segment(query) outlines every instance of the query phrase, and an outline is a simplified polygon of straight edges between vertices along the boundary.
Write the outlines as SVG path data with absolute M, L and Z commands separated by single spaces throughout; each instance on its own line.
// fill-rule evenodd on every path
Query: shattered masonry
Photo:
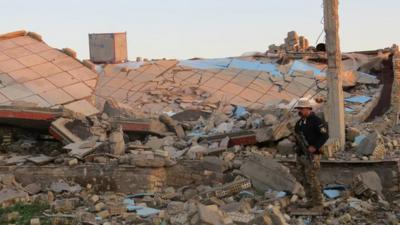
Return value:
M 313 217 L 313 211 L 297 211 L 295 207 L 304 203 L 304 190 L 296 177 L 294 144 L 290 136 L 297 115 L 291 111 L 298 98 L 309 96 L 317 113 L 323 116 L 326 110 L 326 57 L 323 43 L 315 47 L 309 46 L 308 39 L 291 30 L 280 46 L 271 45 L 267 52 L 228 58 L 176 60 L 170 59 L 126 61 L 126 54 L 112 60 L 108 54 L 92 58 L 98 65 L 88 60 L 80 61 L 73 50 L 69 48 L 58 50 L 47 45 L 39 34 L 23 31 L 0 35 L 0 203 L 5 208 L 18 203 L 44 203 L 50 206 L 41 215 L 31 219 L 30 225 L 50 221 L 54 224 L 215 224 L 397 224 L 400 204 L 398 158 L 400 154 L 400 131 L 397 120 L 398 114 L 397 98 L 398 50 L 396 46 L 375 51 L 346 53 L 342 55 L 346 118 L 346 151 L 338 152 L 333 142 L 325 145 L 320 178 L 324 186 L 325 212 L 321 217 Z M 17 211 L 0 215 L 0 223 L 11 223 L 22 217 Z M 385 81 L 391 77 L 395 78 L 393 92 Z M 392 96 L 392 103 L 386 98 Z M 372 212 L 378 216 L 369 217 Z

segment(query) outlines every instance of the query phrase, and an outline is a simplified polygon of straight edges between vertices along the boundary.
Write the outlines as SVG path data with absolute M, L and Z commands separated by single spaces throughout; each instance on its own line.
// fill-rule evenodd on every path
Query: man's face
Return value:
M 309 108 L 298 108 L 299 115 L 302 117 L 308 117 L 311 113 L 312 110 Z

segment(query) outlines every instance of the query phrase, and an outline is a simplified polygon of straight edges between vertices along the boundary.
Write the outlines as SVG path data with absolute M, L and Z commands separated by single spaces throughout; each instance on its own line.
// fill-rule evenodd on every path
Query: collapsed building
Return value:
M 7 207 L 15 202 L 41 200 L 52 206 L 43 216 L 59 223 L 114 224 L 242 224 L 304 224 L 312 218 L 307 215 L 289 215 L 290 208 L 303 194 L 302 186 L 296 181 L 294 143 L 290 140 L 291 128 L 296 118 L 292 110 L 298 99 L 305 96 L 311 99 L 317 112 L 322 115 L 327 111 L 326 56 L 322 48 L 310 47 L 306 38 L 290 31 L 282 46 L 270 46 L 268 52 L 229 58 L 176 60 L 163 59 L 126 61 L 126 52 L 118 57 L 95 56 L 91 56 L 92 60 L 99 59 L 96 64 L 88 60 L 80 61 L 72 49 L 54 49 L 47 45 L 37 33 L 18 31 L 0 36 L 0 121 L 1 125 L 0 184 L 0 204 Z M 313 218 L 315 224 L 333 224 L 371 221 L 367 214 L 375 209 L 381 216 L 372 221 L 379 223 L 386 216 L 395 221 L 400 203 L 398 162 L 400 139 L 400 131 L 392 126 L 390 99 L 394 75 L 393 62 L 397 62 L 397 47 L 374 51 L 346 53 L 342 55 L 347 149 L 342 153 L 329 143 L 325 147 L 321 175 L 327 207 L 332 209 L 325 217 Z

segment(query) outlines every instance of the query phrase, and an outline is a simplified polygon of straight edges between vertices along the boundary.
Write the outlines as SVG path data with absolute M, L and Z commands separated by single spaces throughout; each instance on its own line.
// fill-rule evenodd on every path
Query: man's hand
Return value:
M 309 152 L 312 153 L 316 152 L 316 148 L 313 146 L 309 146 L 308 149 Z

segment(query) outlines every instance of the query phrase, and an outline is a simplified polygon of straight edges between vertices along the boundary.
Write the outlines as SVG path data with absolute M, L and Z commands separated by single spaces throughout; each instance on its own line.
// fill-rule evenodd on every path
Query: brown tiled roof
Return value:
M 41 40 L 39 35 L 21 31 L 0 35 L 0 105 L 7 105 L 17 101 L 33 103 L 44 108 L 67 103 L 82 99 L 86 99 L 90 100 L 96 86 L 98 77 L 97 73 L 84 66 L 80 61 L 70 56 L 59 50 L 49 46 Z

